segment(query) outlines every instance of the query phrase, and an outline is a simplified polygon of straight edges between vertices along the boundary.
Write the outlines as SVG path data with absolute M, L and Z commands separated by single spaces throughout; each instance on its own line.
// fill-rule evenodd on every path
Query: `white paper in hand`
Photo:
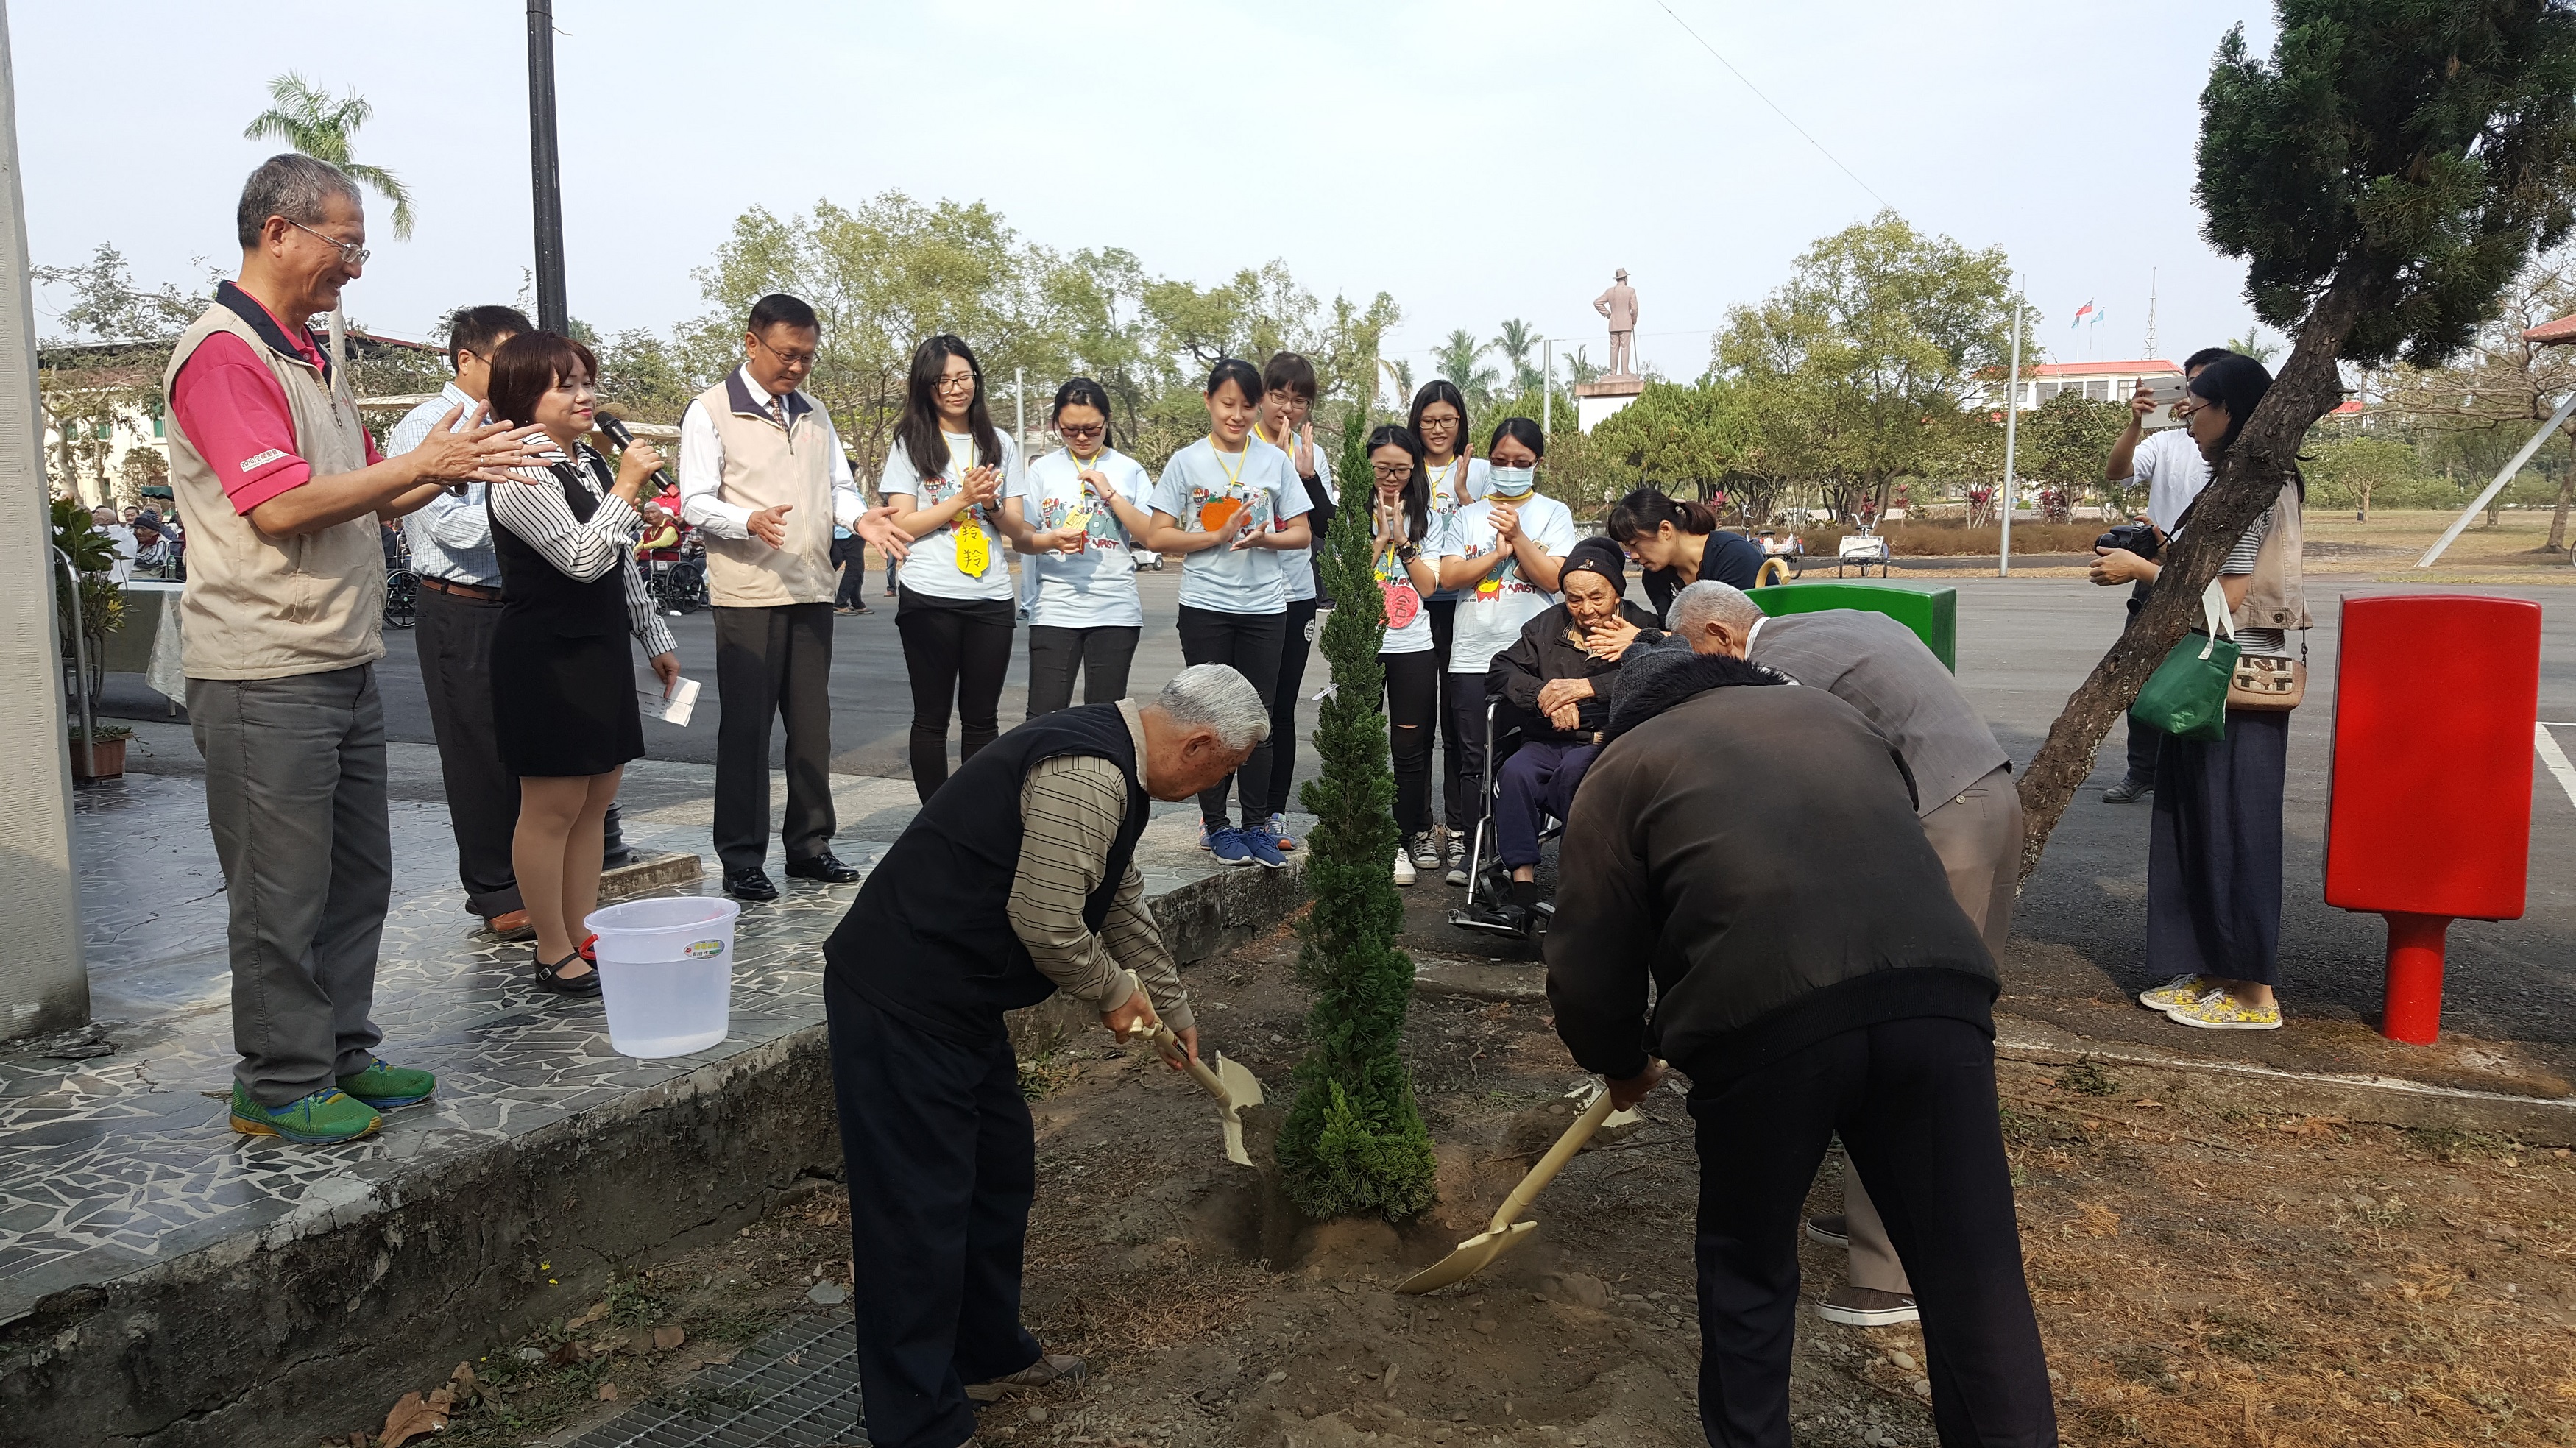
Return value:
M 660 720 L 676 727 L 685 727 L 689 724 L 700 689 L 700 682 L 683 677 L 677 682 L 666 699 L 658 680 L 637 690 L 640 712 L 646 717 Z

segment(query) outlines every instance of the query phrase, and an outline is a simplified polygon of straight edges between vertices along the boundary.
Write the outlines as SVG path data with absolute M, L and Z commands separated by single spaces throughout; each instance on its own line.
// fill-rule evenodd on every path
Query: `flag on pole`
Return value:
M 2070 328 L 2081 325 L 2088 320 L 2098 322 L 2101 317 L 2101 312 L 2092 301 L 2088 300 L 2083 306 L 2076 311 L 2070 323 Z

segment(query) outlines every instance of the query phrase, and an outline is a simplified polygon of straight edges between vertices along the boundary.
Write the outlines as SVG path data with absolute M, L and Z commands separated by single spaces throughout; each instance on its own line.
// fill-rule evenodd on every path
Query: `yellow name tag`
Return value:
M 990 549 L 986 535 L 978 525 L 970 520 L 958 524 L 955 537 L 957 566 L 963 574 L 979 578 L 990 567 Z

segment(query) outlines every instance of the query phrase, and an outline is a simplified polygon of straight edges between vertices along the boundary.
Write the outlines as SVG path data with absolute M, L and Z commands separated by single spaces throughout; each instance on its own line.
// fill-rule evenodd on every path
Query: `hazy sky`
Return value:
M 1640 353 L 1675 378 L 1697 376 L 1726 307 L 1772 289 L 1807 244 L 1889 203 L 1919 227 L 2010 252 L 2057 361 L 2140 356 L 2157 271 L 2157 354 L 2173 358 L 2244 330 L 2243 266 L 2209 250 L 2190 193 L 2198 94 L 2220 36 L 2239 19 L 2268 47 L 2268 8 L 2187 0 L 2140 8 L 2053 3 L 1725 5 L 1715 0 L 1515 0 L 1224 5 L 1166 0 L 717 6 L 641 0 L 556 0 L 571 309 L 602 330 L 667 325 L 702 309 L 693 275 L 747 206 L 786 212 L 886 191 L 989 202 L 1026 238 L 1055 247 L 1126 246 L 1153 272 L 1208 283 L 1275 256 L 1317 295 L 1393 293 L 1406 316 L 1388 351 L 1415 356 L 1460 325 L 1489 338 L 1508 315 L 1602 355 L 1602 325 L 1588 304 L 1624 265 L 1641 293 Z M 351 314 L 389 335 L 422 336 L 450 305 L 513 298 L 530 259 L 523 6 L 514 0 L 170 3 L 24 0 L 9 6 L 27 210 L 36 260 L 68 264 L 112 240 L 145 282 L 192 279 L 192 258 L 232 263 L 231 210 L 246 171 L 273 148 L 240 137 L 271 75 L 292 68 L 336 92 L 354 85 L 377 107 L 357 154 L 400 175 L 422 214 L 412 241 L 394 241 L 385 206 L 369 202 L 374 262 L 347 297 Z M 1686 33 L 1677 14 L 1860 179 L 1848 177 Z M 2067 325 L 2088 299 L 2108 313 L 2099 329 Z

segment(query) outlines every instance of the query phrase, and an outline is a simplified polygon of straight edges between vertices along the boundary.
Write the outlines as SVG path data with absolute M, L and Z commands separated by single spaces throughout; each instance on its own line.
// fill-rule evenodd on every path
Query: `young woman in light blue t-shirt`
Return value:
M 1309 548 L 1308 501 L 1285 452 L 1253 435 L 1263 393 L 1261 375 L 1249 363 L 1228 357 L 1214 366 L 1204 392 L 1211 432 L 1170 458 L 1151 498 L 1155 532 L 1146 545 L 1157 552 L 1185 554 L 1176 624 L 1186 664 L 1228 664 L 1252 683 L 1267 707 L 1275 695 L 1285 634 L 1287 599 L 1282 553 Z M 1286 860 L 1265 828 L 1273 742 L 1265 738 L 1234 778 L 1200 794 L 1205 845 L 1222 864 L 1283 867 Z M 1230 784 L 1240 796 L 1242 828 L 1229 823 L 1227 801 Z
M 1395 884 L 1411 885 L 1421 870 L 1437 869 L 1442 862 L 1430 830 L 1429 770 L 1439 671 L 1426 595 L 1437 588 L 1448 525 L 1431 507 L 1421 442 L 1408 429 L 1391 425 L 1378 427 L 1367 440 L 1373 483 L 1369 496 L 1374 574 L 1384 600 L 1385 630 L 1380 652 L 1396 789 L 1395 816 L 1401 837 L 1393 868 Z
M 1148 505 L 1153 484 L 1141 464 L 1114 449 L 1109 399 L 1101 383 L 1076 377 L 1058 389 L 1050 418 L 1066 446 L 1031 463 L 1016 502 L 1033 534 L 1019 546 L 1030 581 L 1028 718 L 1070 707 L 1076 672 L 1083 677 L 1084 704 L 1113 703 L 1124 696 L 1143 618 L 1131 548 L 1153 530 Z

